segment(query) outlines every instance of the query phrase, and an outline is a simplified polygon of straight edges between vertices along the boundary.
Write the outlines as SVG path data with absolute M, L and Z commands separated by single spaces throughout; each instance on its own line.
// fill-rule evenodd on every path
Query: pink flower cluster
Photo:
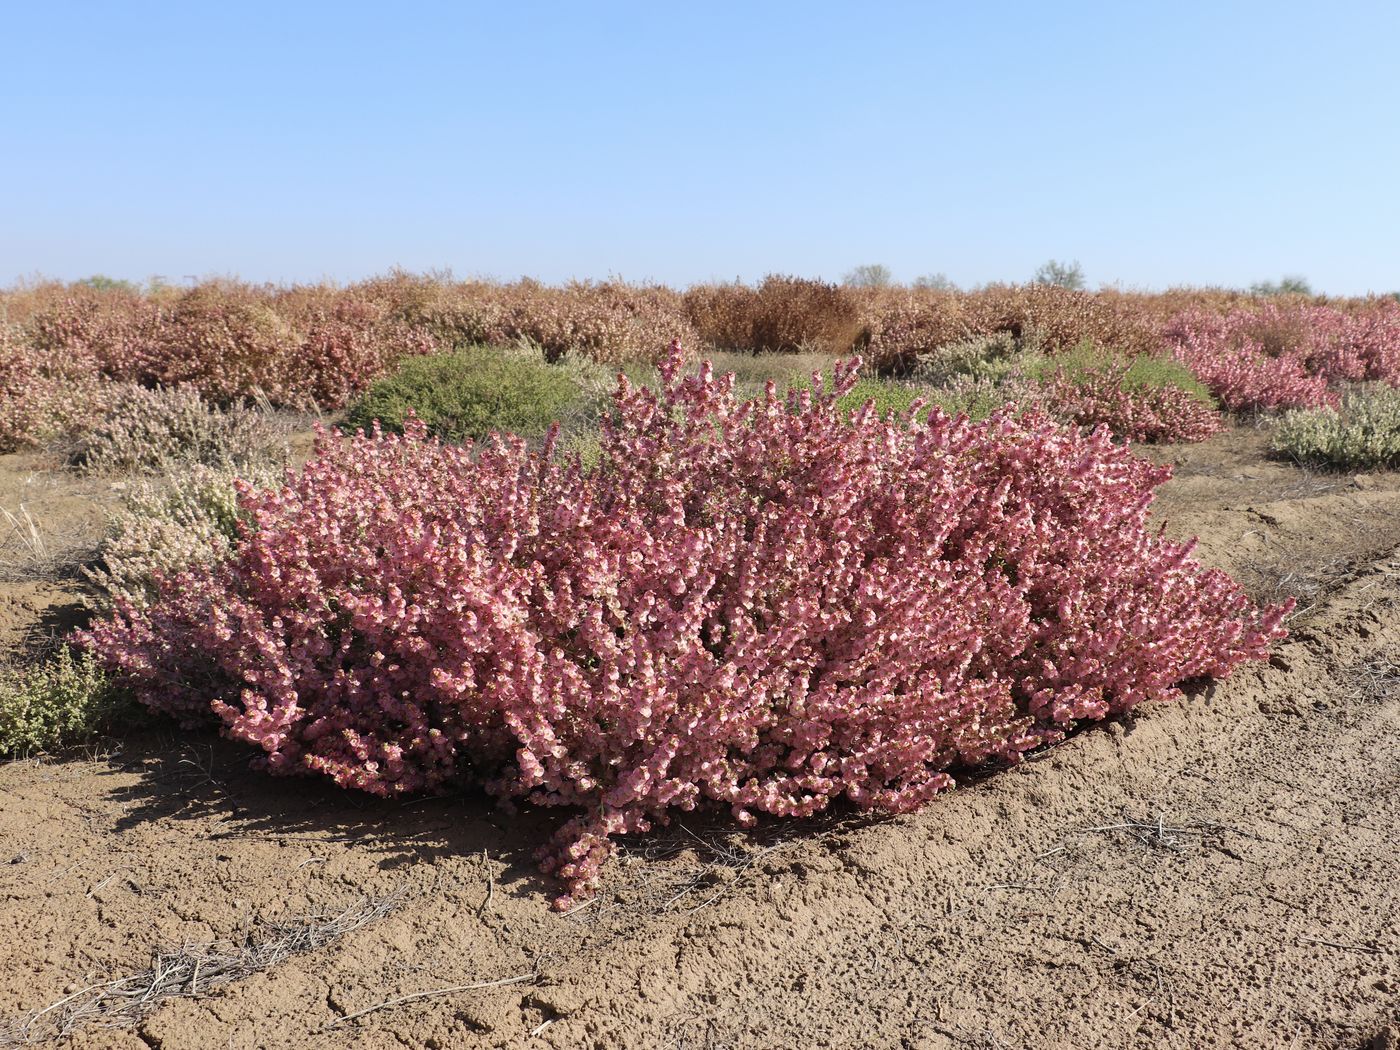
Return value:
M 1054 417 L 1079 426 L 1089 427 L 1106 426 L 1115 436 L 1127 441 L 1171 443 L 1201 441 L 1222 430 L 1223 422 L 1219 412 L 1190 392 L 1174 385 L 1132 386 L 1125 382 L 1128 366 L 1106 364 L 1100 367 L 1076 370 L 1073 374 L 1057 369 L 1036 386 L 1036 402 Z
M 1100 431 L 1086 436 L 1035 416 L 970 423 L 933 410 L 923 422 L 840 412 L 836 400 L 855 383 L 853 366 L 810 391 L 740 402 L 731 377 L 683 373 L 678 343 L 665 363 L 662 392 L 620 386 L 595 468 L 504 438 L 478 449 L 438 445 L 412 424 L 404 435 L 324 436 L 320 454 L 278 492 L 243 492 L 253 524 L 230 559 L 168 579 L 151 607 L 122 606 L 80 638 L 149 705 L 191 723 L 213 715 L 276 773 L 316 772 L 382 796 L 478 782 L 502 800 L 575 810 L 541 856 L 573 895 L 590 889 L 616 835 L 641 831 L 699 805 L 723 805 L 745 827 L 762 815 L 807 816 L 843 798 L 861 807 L 907 812 L 954 782 L 951 773 L 1060 739 L 1075 723 L 1178 695 L 1177 682 L 1226 674 L 1282 637 L 1285 608 L 1256 609 L 1228 576 L 1192 561 L 1191 548 L 1147 530 L 1146 507 L 1169 471 L 1136 458 Z
M 1253 305 L 1219 313 L 1198 309 L 1179 314 L 1170 321 L 1163 332 L 1176 357 L 1200 378 L 1229 410 L 1242 411 L 1333 405 L 1338 401 L 1332 387 L 1344 381 L 1377 380 L 1400 386 L 1400 305 L 1389 299 L 1373 301 L 1351 310 L 1294 303 Z

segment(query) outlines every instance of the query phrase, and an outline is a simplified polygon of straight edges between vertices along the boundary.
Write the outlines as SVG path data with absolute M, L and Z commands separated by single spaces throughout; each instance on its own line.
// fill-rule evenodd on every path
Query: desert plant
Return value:
M 228 555 L 248 520 L 239 507 L 239 483 L 254 488 L 274 488 L 282 478 L 286 465 L 277 459 L 259 459 L 241 464 L 197 465 L 180 469 L 167 478 L 139 480 L 125 492 L 120 508 L 115 512 L 99 553 L 98 564 L 83 570 L 96 591 L 88 603 L 97 610 L 108 611 L 118 602 L 141 606 L 158 595 L 160 582 L 193 566 L 213 564 Z
M 709 346 L 723 350 L 740 350 L 756 353 L 787 353 L 810 352 L 839 355 L 849 351 L 861 329 L 860 308 L 850 289 L 815 280 L 770 274 L 755 288 L 740 283 L 691 287 L 684 299 L 686 311 L 700 338 Z
M 189 722 L 217 719 L 229 735 L 255 744 L 271 772 L 316 772 L 384 796 L 479 781 L 502 800 L 575 809 L 543 857 L 573 893 L 589 889 L 615 837 L 702 805 L 723 805 L 745 827 L 763 813 L 804 817 L 843 797 L 864 808 L 909 811 L 952 783 L 952 772 L 1059 740 L 1076 723 L 1178 695 L 1176 683 L 1264 656 L 1287 608 L 1256 609 L 1227 575 L 1192 562 L 1189 548 L 1146 528 L 1152 489 L 1170 474 L 1095 435 L 1083 435 L 1032 416 L 973 424 L 933 412 L 924 424 L 840 411 L 857 378 L 849 369 L 821 389 L 742 403 L 708 367 L 688 376 L 674 347 L 658 391 L 620 386 L 592 471 L 506 438 L 479 449 L 434 443 L 417 422 L 400 434 L 325 435 L 319 456 L 279 491 L 243 495 L 252 525 L 231 558 L 163 581 L 157 601 L 141 609 L 124 603 L 79 638 L 145 704 Z
M 0 323 L 0 453 L 38 446 L 71 430 L 80 428 L 102 414 L 107 400 L 107 391 L 94 360 L 89 355 L 61 353 L 35 346 L 12 325 Z
M 879 372 L 909 372 L 921 358 L 937 352 L 940 348 L 975 338 L 981 333 L 969 323 L 962 297 L 935 292 L 913 293 L 895 291 L 890 293 L 871 297 L 864 303 L 861 315 L 862 327 L 859 343 L 862 355 Z
M 102 420 L 78 439 L 70 456 L 72 464 L 86 470 L 107 472 L 165 470 L 182 463 L 239 466 L 272 455 L 278 437 L 262 413 L 238 404 L 222 410 L 210 406 L 192 387 L 150 390 L 130 383 L 111 387 L 109 406 Z
M 863 379 L 856 382 L 837 402 L 837 409 L 847 415 L 853 415 L 869 406 L 877 418 L 884 420 L 897 420 L 905 417 L 918 406 L 927 406 L 931 404 L 929 390 L 918 385 L 897 380 Z M 925 418 L 928 413 L 927 407 L 923 407 L 920 416 Z
M 1031 404 L 1035 401 L 1031 386 L 1018 373 L 1013 372 L 1002 378 L 975 377 L 964 375 L 954 376 L 928 393 L 929 400 L 944 412 L 953 417 L 964 416 L 973 422 L 980 422 L 999 412 L 1018 411 L 1021 404 Z
M 1273 450 L 1304 464 L 1344 469 L 1400 468 L 1400 391 L 1383 385 L 1349 392 L 1339 408 L 1327 407 L 1285 413 L 1275 425 L 1271 440 Z
M 1162 332 L 1178 356 L 1202 377 L 1228 407 L 1249 410 L 1318 406 L 1335 402 L 1334 390 L 1348 383 L 1378 381 L 1400 387 L 1400 310 L 1388 299 L 1361 300 L 1344 308 L 1298 301 L 1238 303 L 1223 311 L 1197 308 L 1180 312 L 1168 320 Z
M 63 645 L 46 662 L 25 666 L 0 666 L 0 758 L 17 757 L 43 752 L 88 738 L 110 726 L 115 719 L 135 713 L 132 701 L 113 685 L 92 654 L 77 654 Z
M 546 363 L 537 353 L 500 351 L 481 347 L 455 353 L 405 360 L 394 374 L 378 381 L 347 410 L 344 426 L 351 429 L 370 428 L 376 421 L 387 431 L 401 433 L 411 413 L 421 419 L 430 433 L 449 441 L 481 440 L 494 431 L 507 432 L 530 438 L 540 438 L 585 392 L 565 368 Z
M 1019 339 L 1008 332 L 1001 332 L 993 335 L 978 337 L 938 347 L 931 351 L 918 355 L 912 371 L 913 379 L 941 386 L 957 377 L 1001 381 L 1025 366 L 1026 361 L 1036 355 L 1038 343 L 1034 331 Z
M 1026 374 L 1036 385 L 1034 398 L 1051 415 L 1073 425 L 1092 428 L 1103 425 L 1121 440 L 1169 443 L 1203 440 L 1222 429 L 1223 422 L 1208 391 L 1188 369 L 1170 358 L 1142 355 L 1126 359 L 1086 344 L 1073 353 L 1038 361 L 1028 367 Z

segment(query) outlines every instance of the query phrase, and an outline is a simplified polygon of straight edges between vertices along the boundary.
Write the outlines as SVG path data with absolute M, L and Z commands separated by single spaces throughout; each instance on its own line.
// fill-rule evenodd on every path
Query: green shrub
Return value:
M 114 687 L 89 653 L 76 655 L 65 646 L 48 662 L 26 667 L 0 667 L 0 757 L 14 757 L 41 752 L 95 735 L 135 709 L 126 696 Z
M 931 391 L 923 387 L 901 381 L 862 379 L 837 402 L 839 409 L 846 413 L 853 413 L 872 400 L 878 418 L 886 419 L 907 413 L 917 398 L 932 403 Z M 920 413 L 921 419 L 926 410 Z
M 1340 410 L 1329 407 L 1288 412 L 1280 418 L 1274 429 L 1271 444 L 1275 452 L 1287 455 L 1301 463 L 1347 469 L 1400 467 L 1400 391 L 1384 386 L 1352 391 L 1344 399 Z
M 349 408 L 344 425 L 349 430 L 370 428 L 377 419 L 385 431 L 401 433 L 410 409 L 425 422 L 430 433 L 450 442 L 484 439 L 491 431 L 510 432 L 526 438 L 538 438 L 580 402 L 597 400 L 598 392 L 590 391 L 577 373 L 580 369 L 546 363 L 538 352 L 496 350 L 477 348 L 450 354 L 406 359 L 393 374 L 376 382 Z

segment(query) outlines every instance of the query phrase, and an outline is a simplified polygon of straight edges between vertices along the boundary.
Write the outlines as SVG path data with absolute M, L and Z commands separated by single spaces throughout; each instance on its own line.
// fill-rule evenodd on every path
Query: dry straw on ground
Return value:
M 370 897 L 333 915 L 316 914 L 282 921 L 256 920 L 239 941 L 195 944 L 156 954 L 149 969 L 136 974 L 88 985 L 38 1010 L 0 1026 L 0 1047 L 20 1047 L 68 1036 L 86 1027 L 130 1028 L 170 999 L 190 997 L 273 968 L 294 955 L 322 948 L 355 931 L 379 921 L 399 907 L 407 897 L 406 887 L 400 887 L 387 895 Z

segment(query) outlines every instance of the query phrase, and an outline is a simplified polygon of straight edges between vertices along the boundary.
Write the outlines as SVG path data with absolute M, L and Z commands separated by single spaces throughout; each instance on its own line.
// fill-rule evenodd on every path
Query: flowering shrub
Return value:
M 575 809 L 542 858 L 574 894 L 592 886 L 617 834 L 642 831 L 676 811 L 718 803 L 747 827 L 761 814 L 807 816 L 843 797 L 863 807 L 905 812 L 953 783 L 950 770 L 1017 755 L 1060 737 L 1076 723 L 1177 694 L 1176 683 L 1264 656 L 1286 609 L 1255 609 L 1229 577 L 1191 561 L 1191 548 L 1147 531 L 1146 506 L 1169 470 L 1139 460 L 1098 433 L 1085 436 L 1035 417 L 968 423 L 931 411 L 925 424 L 838 409 L 856 376 L 841 368 L 833 385 L 740 403 L 727 376 L 685 375 L 675 346 L 657 392 L 621 384 L 592 470 L 504 438 L 483 449 L 437 444 L 415 423 L 401 435 L 324 436 L 320 455 L 279 491 L 243 493 L 250 525 L 232 558 L 171 577 L 145 609 L 124 602 L 80 639 L 139 699 L 188 723 L 216 717 L 230 736 L 258 745 L 271 772 L 316 772 L 383 796 L 478 780 L 502 800 Z
M 1038 389 L 1039 402 L 1052 416 L 1083 427 L 1106 426 L 1115 436 L 1128 441 L 1172 443 L 1201 441 L 1222 430 L 1223 423 L 1218 412 L 1179 387 L 1171 386 L 1133 388 L 1124 384 L 1127 366 L 1107 366 L 1075 376 L 1057 370 Z
M 106 402 L 106 390 L 90 357 L 81 354 L 57 355 L 40 350 L 24 342 L 10 326 L 0 325 L 0 453 L 36 446 L 85 422 L 101 412 Z
M 1074 352 L 1034 363 L 1028 368 L 1036 383 L 1032 395 L 1043 409 L 1061 421 L 1084 427 L 1107 426 L 1114 436 L 1124 440 L 1167 443 L 1201 441 L 1222 429 L 1223 422 L 1204 386 L 1185 368 L 1173 360 L 1149 356 L 1125 359 L 1101 352 L 1087 344 Z
M 1175 346 L 1174 356 L 1200 378 L 1227 409 L 1236 412 L 1331 404 L 1336 401 L 1324 376 L 1309 375 L 1303 364 L 1293 357 L 1269 357 L 1260 345 L 1247 342 L 1234 346 L 1190 334 Z
M 1348 310 L 1302 302 L 1249 304 L 1218 313 L 1202 309 L 1184 311 L 1169 320 L 1163 331 L 1177 358 L 1190 367 L 1232 411 L 1317 407 L 1337 403 L 1332 388 L 1347 381 L 1382 381 L 1400 387 L 1400 306 L 1378 299 Z

